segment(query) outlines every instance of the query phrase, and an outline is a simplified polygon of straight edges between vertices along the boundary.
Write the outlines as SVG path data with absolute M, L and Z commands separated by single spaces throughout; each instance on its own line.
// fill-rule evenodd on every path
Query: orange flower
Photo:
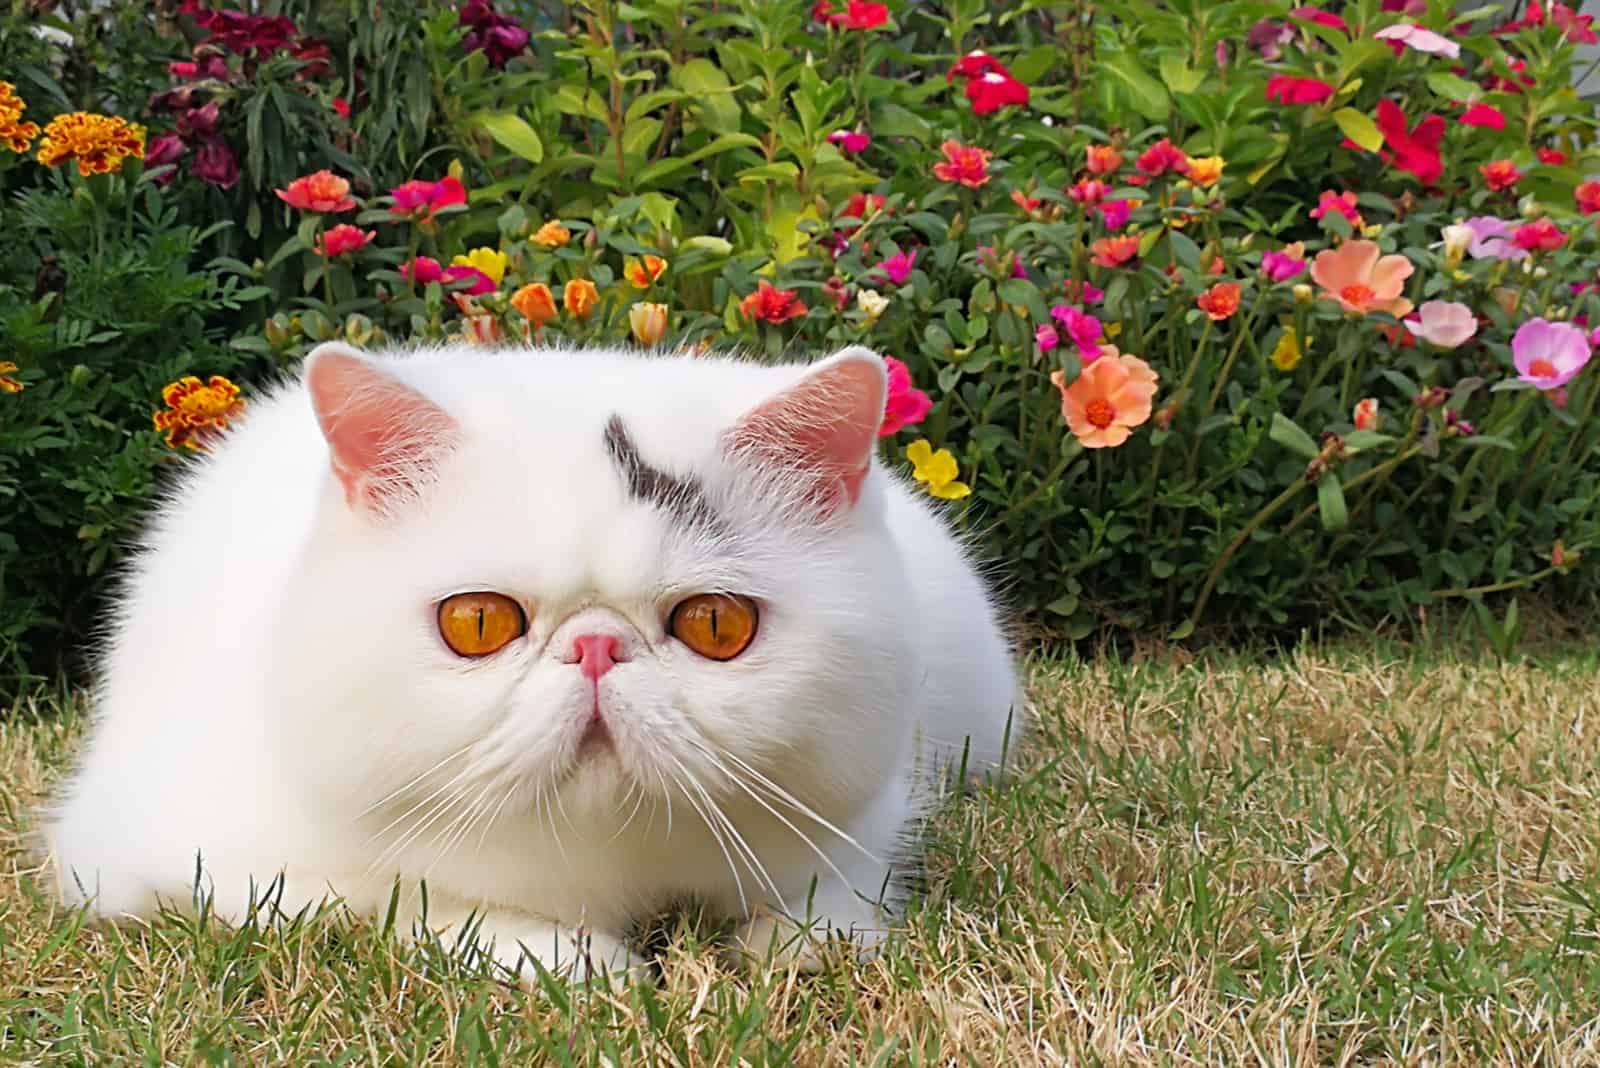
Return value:
M 315 250 L 318 254 L 330 257 L 337 257 L 357 251 L 372 241 L 376 235 L 376 231 L 364 231 L 349 224 L 338 224 L 318 237 Z
M 1119 170 L 1125 157 L 1112 145 L 1090 145 L 1086 151 L 1086 167 L 1091 175 L 1104 175 L 1114 173 Z
M 1120 354 L 1114 346 L 1101 347 L 1101 355 L 1087 365 L 1072 385 L 1063 385 L 1064 373 L 1058 370 L 1052 373 L 1051 380 L 1062 394 L 1062 411 L 1070 429 L 1085 448 L 1117 447 L 1127 440 L 1132 430 L 1149 420 L 1159 377 L 1147 364 L 1136 356 Z
M 650 347 L 660 342 L 666 331 L 668 324 L 668 306 L 663 303 L 639 302 L 630 307 L 629 312 L 630 325 L 634 338 L 643 346 Z
M 349 196 L 350 186 L 349 181 L 325 169 L 293 180 L 286 189 L 273 190 L 282 201 L 299 210 L 327 213 L 340 213 L 356 207 L 356 201 Z
M 154 413 L 154 426 L 157 431 L 164 432 L 166 445 L 173 448 L 182 447 L 197 451 L 205 449 L 246 407 L 238 387 L 225 377 L 214 374 L 204 384 L 198 377 L 187 376 L 165 387 L 162 395 L 168 409 Z
M 54 166 L 76 159 L 81 176 L 117 171 L 128 156 L 144 157 L 146 128 L 126 122 L 123 118 L 83 112 L 73 112 L 57 116 L 46 125 L 38 145 L 36 158 L 41 165 Z
M 569 243 L 571 236 L 570 230 L 562 225 L 559 221 L 553 220 L 544 223 L 532 236 L 530 240 L 534 243 L 546 248 L 552 248 L 562 247 Z
M 946 161 L 933 165 L 934 176 L 943 181 L 956 183 L 975 189 L 987 183 L 991 177 L 987 170 L 992 156 L 990 151 L 973 146 L 964 145 L 954 140 L 947 140 L 940 147 Z
M 766 279 L 758 280 L 758 289 L 747 296 L 740 302 L 740 310 L 747 319 L 758 320 L 774 324 L 779 324 L 807 313 L 807 307 L 795 291 L 776 289 Z
M 1220 156 L 1190 157 L 1189 179 L 1196 187 L 1209 187 L 1220 180 L 1225 164 L 1224 158 Z
M 1091 250 L 1093 254 L 1091 262 L 1097 265 L 1112 268 L 1119 267 L 1133 259 L 1138 255 L 1140 239 L 1137 233 L 1100 238 L 1092 243 Z
M 35 122 L 23 122 L 21 118 L 27 104 L 14 95 L 15 85 L 0 80 L 0 144 L 4 144 L 14 153 L 25 153 L 33 140 L 40 134 L 40 128 Z
M 1510 159 L 1500 159 L 1481 165 L 1479 169 L 1484 178 L 1489 189 L 1496 192 L 1512 189 L 1523 176 Z
M 580 320 L 588 317 L 597 305 L 599 297 L 595 283 L 587 279 L 576 279 L 567 283 L 563 289 L 563 302 L 567 311 Z
M 1356 430 L 1367 431 L 1375 430 L 1379 423 L 1379 408 L 1378 401 L 1374 398 L 1368 397 L 1359 401 L 1353 412 L 1353 422 Z
M 645 255 L 642 262 L 631 258 L 626 261 L 624 267 L 624 275 L 631 285 L 640 289 L 646 289 L 662 276 L 667 267 L 667 262 L 659 256 Z
M 552 291 L 547 284 L 541 282 L 527 283 L 514 292 L 510 299 L 511 306 L 536 326 L 542 326 L 555 319 L 558 313 Z
M 1400 296 L 1405 280 L 1413 273 L 1414 267 L 1405 257 L 1397 254 L 1381 256 L 1378 244 L 1368 240 L 1351 240 L 1332 250 L 1324 250 L 1315 257 L 1311 270 L 1312 280 L 1322 287 L 1324 298 L 1337 300 L 1346 311 L 1359 316 L 1381 311 L 1402 319 L 1412 308 L 1412 302 Z
M 0 392 L 11 394 L 19 393 L 26 386 L 22 381 L 8 376 L 19 370 L 18 365 L 10 361 L 0 361 Z
M 1212 321 L 1225 321 L 1239 310 L 1241 287 L 1236 283 L 1218 283 L 1197 297 L 1197 304 Z

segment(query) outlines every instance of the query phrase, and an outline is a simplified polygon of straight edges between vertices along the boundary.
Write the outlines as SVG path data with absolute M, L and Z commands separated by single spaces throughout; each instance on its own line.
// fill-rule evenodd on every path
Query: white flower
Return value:
M 857 301 L 859 309 L 867 315 L 870 320 L 875 320 L 885 311 L 889 304 L 889 299 L 876 291 L 865 288 L 859 291 Z

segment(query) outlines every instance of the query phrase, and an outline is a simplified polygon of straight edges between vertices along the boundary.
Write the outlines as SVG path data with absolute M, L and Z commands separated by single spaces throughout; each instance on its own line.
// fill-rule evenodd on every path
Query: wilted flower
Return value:
M 1550 322 L 1540 317 L 1524 322 L 1512 338 L 1513 361 L 1522 380 L 1543 391 L 1555 390 L 1570 381 L 1589 361 L 1592 350 L 1583 331 L 1570 323 Z
M 325 169 L 294 179 L 286 189 L 273 190 L 282 201 L 299 210 L 326 213 L 340 213 L 353 209 L 357 202 L 349 196 L 350 186 L 349 181 Z
M 1060 345 L 1060 332 L 1053 324 L 1043 323 L 1035 328 L 1035 341 L 1041 352 L 1050 352 Z
M 1424 302 L 1417 310 L 1418 315 L 1404 320 L 1405 326 L 1411 334 L 1439 348 L 1454 349 L 1475 336 L 1478 326 L 1476 318 L 1468 306 L 1457 302 L 1435 301 Z

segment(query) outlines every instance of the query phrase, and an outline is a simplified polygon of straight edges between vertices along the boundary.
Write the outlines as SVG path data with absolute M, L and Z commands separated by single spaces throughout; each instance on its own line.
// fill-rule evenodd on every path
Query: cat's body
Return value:
M 426 879 L 429 928 L 453 927 L 475 912 L 499 959 L 516 967 L 521 947 L 553 966 L 570 965 L 580 927 L 594 938 L 579 968 L 631 961 L 620 940 L 629 925 L 669 899 L 690 895 L 749 922 L 744 937 L 759 949 L 781 913 L 872 942 L 881 924 L 875 902 L 895 885 L 899 848 L 924 808 L 935 763 L 968 752 L 971 769 L 993 767 L 1021 726 L 1016 677 L 990 601 L 959 544 L 919 496 L 869 461 L 883 394 L 881 361 L 856 349 L 810 368 L 600 352 L 441 350 L 376 361 L 327 345 L 303 379 L 262 400 L 166 504 L 135 564 L 107 654 L 88 751 L 45 830 L 65 896 L 113 917 L 193 901 L 197 868 L 220 916 L 237 919 L 269 888 L 287 913 L 335 894 L 360 912 L 382 913 L 398 880 L 409 915 Z M 674 604 L 713 591 L 760 606 L 754 639 L 733 660 L 706 659 L 679 640 Z M 526 632 L 488 656 L 461 657 L 446 643 L 441 602 L 487 590 L 524 611 Z

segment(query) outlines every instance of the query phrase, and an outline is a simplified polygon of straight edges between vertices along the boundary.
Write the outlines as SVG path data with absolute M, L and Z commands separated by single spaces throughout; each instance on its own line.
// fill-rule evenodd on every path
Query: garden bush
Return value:
M 893 358 L 883 458 L 912 474 L 995 558 L 1010 601 L 1041 635 L 1075 641 L 1118 632 L 1237 637 L 1413 621 L 1431 605 L 1532 589 L 1558 610 L 1583 610 L 1592 601 L 1600 476 L 1589 319 L 1600 311 L 1600 161 L 1594 108 L 1570 88 L 1574 45 L 1597 39 L 1587 18 L 1560 4 L 1475 9 L 1429 0 L 1021 3 L 722 2 L 442 3 L 264 3 L 252 14 L 192 1 L 83 13 L 41 37 L 27 15 L 0 16 L 5 77 L 27 112 L 0 112 L 0 184 L 8 246 L 0 256 L 0 343 L 16 393 L 0 396 L 0 647 L 13 680 L 56 670 L 95 617 L 90 598 L 163 466 L 180 463 L 319 340 L 616 343 L 696 351 L 741 349 L 770 360 L 863 343 Z M 109 166 L 87 142 L 64 157 L 49 124 L 80 111 L 137 123 L 137 151 Z M 64 295 L 39 281 L 65 269 Z

